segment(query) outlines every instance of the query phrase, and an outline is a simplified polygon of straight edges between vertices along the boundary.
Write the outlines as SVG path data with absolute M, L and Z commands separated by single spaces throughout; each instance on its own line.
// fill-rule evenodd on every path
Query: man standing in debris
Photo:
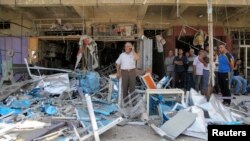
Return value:
M 201 61 L 203 57 L 204 58 L 206 55 L 205 56 L 205 52 L 204 50 L 200 50 L 199 53 L 199 55 L 194 59 L 193 64 L 193 69 L 195 77 L 195 88 L 197 92 L 201 91 L 202 78 L 203 74 L 204 65 Z
M 174 58 L 175 58 L 173 50 L 169 50 L 168 55 L 169 56 L 165 58 L 165 63 L 164 61 L 166 70 L 166 75 L 168 75 L 168 76 L 173 78 L 172 80 L 174 80 L 174 65 L 173 62 Z M 172 87 L 174 87 L 174 81 L 173 82 Z
M 220 44 L 222 45 L 219 45 L 219 50 L 221 54 L 220 54 L 218 58 L 219 62 L 219 66 L 218 75 L 219 83 L 222 95 L 224 96 L 222 97 L 226 97 L 230 98 L 231 94 L 229 88 L 230 73 L 233 69 L 234 65 L 233 57 L 232 56 L 227 50 L 225 45 L 224 44 Z M 229 106 L 231 102 L 231 100 L 229 99 L 224 99 L 223 104 L 227 106 Z
M 135 51 L 133 46 L 131 42 L 126 42 L 125 47 L 125 52 L 122 53 L 116 61 L 117 76 L 118 80 L 121 76 L 122 80 L 122 85 L 123 95 L 123 99 L 127 97 L 129 92 L 131 93 L 135 91 L 136 79 L 136 74 L 135 70 L 136 66 L 136 62 L 139 58 L 139 56 Z
M 188 59 L 188 65 L 187 74 L 186 78 L 187 76 L 186 85 L 186 89 L 188 92 L 191 88 L 195 88 L 194 75 L 193 71 L 194 73 L 193 66 L 193 62 L 196 57 L 196 55 L 194 53 L 194 49 L 192 48 L 190 48 L 189 53 L 189 55 L 187 59 Z

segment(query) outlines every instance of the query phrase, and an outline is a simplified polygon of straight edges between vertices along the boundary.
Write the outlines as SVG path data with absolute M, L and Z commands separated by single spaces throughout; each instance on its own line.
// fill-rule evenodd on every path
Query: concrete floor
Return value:
M 117 126 L 102 134 L 100 137 L 102 141 L 164 141 L 167 139 L 164 139 L 157 135 L 149 126 L 145 125 L 146 126 L 132 125 L 127 125 L 125 126 Z M 177 138 L 176 137 L 176 141 L 204 141 L 201 139 L 195 138 L 183 135 L 182 135 Z M 250 100 L 250 96 L 234 96 L 237 98 L 232 101 L 237 104 L 238 103 L 241 101 L 246 100 Z M 219 98 L 219 95 L 215 95 L 218 96 Z
M 100 136 L 100 139 L 103 141 L 167 141 L 167 140 L 162 138 L 156 134 L 155 133 L 149 126 L 145 125 L 146 126 L 134 125 L 127 125 L 122 127 L 118 126 L 117 126 L 104 133 Z M 204 141 L 204 140 L 186 136 L 185 135 L 181 135 L 175 140 L 178 141 Z

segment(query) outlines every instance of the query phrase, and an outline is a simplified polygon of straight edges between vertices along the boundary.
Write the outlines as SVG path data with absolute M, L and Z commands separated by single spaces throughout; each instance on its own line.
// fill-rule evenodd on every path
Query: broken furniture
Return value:
M 156 89 L 157 88 L 156 85 L 155 81 L 153 79 L 151 74 L 150 73 L 146 73 L 146 74 L 141 77 L 141 78 L 143 82 L 143 84 L 145 84 L 147 89 Z
M 150 100 L 151 96 L 154 96 L 161 95 L 164 100 L 167 101 L 175 101 L 179 103 L 184 103 L 184 91 L 180 89 L 147 89 L 146 91 L 146 95 L 144 96 L 146 96 L 145 100 L 146 98 L 147 110 L 147 118 L 149 119 L 152 114 L 150 113 L 150 109 L 152 105 L 150 105 Z
M 129 93 L 129 95 L 123 99 L 123 103 L 121 107 L 119 107 L 119 111 L 125 118 L 129 119 L 133 119 L 140 118 L 141 115 L 146 111 L 145 107 L 145 103 L 143 99 L 143 95 L 145 94 L 145 91 L 140 91 L 136 90 L 132 93 Z
M 84 98 L 82 90 L 79 88 L 78 90 L 79 94 L 82 99 L 82 100 L 84 104 L 86 100 L 87 105 L 88 113 L 91 124 L 91 127 L 89 127 L 89 123 L 87 121 L 81 120 L 82 117 L 86 117 L 86 112 L 85 114 L 84 110 L 76 109 L 77 114 L 77 118 L 80 120 L 83 127 L 87 128 L 87 129 L 89 132 L 89 134 L 81 138 L 80 140 L 84 140 L 94 135 L 95 141 L 99 141 L 100 140 L 99 135 L 103 133 L 116 125 L 121 122 L 122 122 L 123 119 L 120 117 L 113 119 L 112 118 L 106 119 L 101 120 L 102 117 L 98 117 L 97 119 L 96 113 L 97 114 L 94 108 L 91 98 L 88 94 L 85 94 L 85 98 Z M 93 130 L 92 131 L 92 132 L 89 131 Z M 108 110 L 110 109 L 105 109 Z M 100 120 L 97 120 L 98 119 Z

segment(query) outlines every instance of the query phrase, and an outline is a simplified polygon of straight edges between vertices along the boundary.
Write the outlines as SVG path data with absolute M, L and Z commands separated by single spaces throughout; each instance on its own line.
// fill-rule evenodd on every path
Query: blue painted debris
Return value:
M 161 118 L 161 124 L 162 124 L 169 120 L 173 115 L 174 114 L 176 114 L 179 110 L 184 109 L 183 105 L 173 100 L 169 100 L 165 99 L 163 95 L 157 94 L 155 95 L 150 95 L 149 102 L 149 116 L 155 115 L 159 115 Z
M 83 121 L 89 121 L 90 122 L 89 114 L 87 110 L 84 108 L 78 107 L 77 106 L 76 111 L 78 115 L 78 118 L 82 119 L 80 120 Z M 100 115 L 96 115 L 96 119 L 97 121 L 101 120 L 101 116 Z
M 78 81 L 79 79 L 79 84 L 83 91 L 83 93 L 93 94 L 94 93 L 99 91 L 100 87 L 100 77 L 98 73 L 97 72 L 93 72 L 87 71 L 89 72 L 78 74 L 77 77 Z
M 171 107 L 163 103 L 159 103 L 158 108 L 159 106 L 159 114 L 162 118 L 161 124 L 162 122 L 162 124 L 166 121 L 170 119 L 170 118 L 167 113 L 168 112 L 172 111 L 171 110 Z
M 84 119 L 87 117 L 89 117 L 89 113 L 88 112 L 85 108 L 79 107 L 77 107 L 76 110 L 78 118 L 81 122 L 82 125 L 90 132 L 94 131 L 92 130 L 92 126 L 90 120 L 89 121 L 83 120 L 82 121 L 82 117 Z M 109 118 L 109 120 L 104 118 L 103 118 L 102 114 L 99 114 L 95 113 L 97 123 L 98 127 L 99 128 L 103 127 L 107 125 L 113 121 L 114 120 L 116 119 Z
M 156 95 L 150 95 L 149 102 L 149 115 L 158 115 L 159 113 L 158 109 L 158 105 L 161 103 L 166 105 L 172 108 L 174 107 L 172 106 L 174 106 L 176 102 L 174 101 L 165 101 L 164 97 L 162 95 L 158 94 Z
M 231 122 L 224 122 L 224 125 L 242 125 L 244 123 L 241 121 L 235 121 Z
M 44 112 L 49 115 L 55 115 L 57 112 L 57 108 L 56 107 L 49 104 L 44 104 L 42 107 L 42 112 Z
M 34 114 L 34 113 L 30 108 L 27 112 L 27 117 L 29 118 L 33 116 Z
M 158 98 L 155 96 L 150 95 L 149 100 L 149 115 L 156 115 L 160 114 L 156 111 L 158 111 L 157 108 L 158 104 L 160 103 Z
M 6 115 L 10 113 L 14 112 L 14 114 L 18 114 L 22 111 L 20 109 L 16 109 L 2 106 L 0 108 L 0 115 L 3 115 L 1 116 Z
M 95 106 L 94 104 L 93 108 L 94 106 L 94 112 L 97 113 L 102 114 L 107 116 L 111 114 L 112 113 L 116 112 L 118 109 L 118 107 L 114 104 L 103 104 L 101 105 Z
M 12 108 L 20 109 L 29 108 L 31 104 L 30 100 L 13 100 L 10 105 L 11 109 Z
M 172 109 L 172 111 L 179 111 L 183 109 L 184 109 L 183 105 L 179 103 L 176 103 Z
M 40 93 L 41 93 L 43 89 L 41 88 L 35 88 L 31 90 L 28 94 L 29 95 L 33 95 L 31 96 L 37 97 L 41 96 Z

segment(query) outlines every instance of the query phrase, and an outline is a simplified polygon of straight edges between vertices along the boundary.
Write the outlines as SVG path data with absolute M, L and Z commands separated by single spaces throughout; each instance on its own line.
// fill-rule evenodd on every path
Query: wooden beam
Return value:
M 144 4 L 146 5 L 142 5 L 138 7 L 138 12 L 137 19 L 139 20 L 143 20 L 147 11 L 148 5 Z
M 144 1 L 145 0 L 97 0 L 48 0 L 1 0 L 0 5 L 6 5 L 21 6 L 28 7 L 33 6 L 37 7 L 42 6 L 74 6 L 72 5 L 81 6 L 105 6 L 118 5 L 116 6 L 125 5 L 143 5 Z M 218 0 L 214 2 L 213 1 L 213 6 L 225 6 L 225 5 L 229 7 L 238 7 L 240 6 L 245 7 L 250 5 L 250 0 L 236 0 L 232 1 L 228 0 Z M 206 6 L 207 4 L 207 0 L 180 0 L 179 4 L 181 5 L 196 6 Z M 146 4 L 151 5 L 176 5 L 176 0 L 147 0 Z

